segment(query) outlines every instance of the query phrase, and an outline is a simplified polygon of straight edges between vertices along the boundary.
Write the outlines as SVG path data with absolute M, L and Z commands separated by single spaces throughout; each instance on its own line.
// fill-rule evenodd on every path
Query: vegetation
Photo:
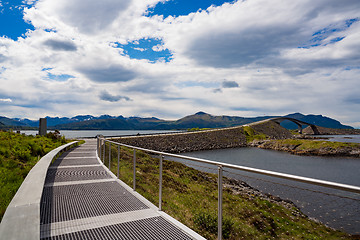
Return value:
M 10 132 L 6 132 L 0 131 L 0 209 L 0 218 L 1 220 L 8 205 L 28 173 L 35 164 L 37 163 L 38 159 L 53 149 L 67 142 L 64 137 L 60 137 L 58 133 L 49 133 L 45 136 L 27 136 Z
M 243 128 L 242 126 L 245 136 L 246 136 L 246 140 L 248 143 L 253 141 L 256 140 L 262 140 L 267 139 L 267 136 L 264 134 L 259 133 L 257 134 L 254 129 L 249 126 L 244 126 Z
M 312 150 L 327 149 L 328 151 L 332 150 L 336 150 L 350 148 L 360 148 L 360 144 L 359 143 L 339 142 L 323 141 L 304 139 L 285 139 L 283 140 L 271 140 L 273 141 L 277 144 L 281 146 L 287 146 L 293 148 L 291 149 L 304 150 Z
M 290 129 L 289 131 L 294 135 L 300 135 L 299 130 L 297 129 Z
M 267 200 L 263 197 L 251 194 L 233 192 L 230 188 L 225 187 L 223 194 L 223 206 L 224 214 L 222 226 L 224 239 L 350 239 L 349 235 L 329 228 L 306 217 L 293 205 L 289 207 Z M 167 213 L 208 239 L 217 239 L 217 175 L 202 172 L 173 161 L 163 160 L 163 190 L 162 209 Z M 159 157 L 149 155 L 143 152 L 136 151 L 136 190 L 154 204 L 158 206 L 159 198 Z M 120 179 L 132 187 L 132 166 L 133 150 L 121 147 Z M 117 174 L 117 147 L 113 146 L 111 171 Z M 223 181 L 230 181 L 225 177 Z
M 203 128 L 195 127 L 193 128 L 188 128 L 187 131 L 188 132 L 202 131 L 206 130 L 210 130 L 212 128 Z

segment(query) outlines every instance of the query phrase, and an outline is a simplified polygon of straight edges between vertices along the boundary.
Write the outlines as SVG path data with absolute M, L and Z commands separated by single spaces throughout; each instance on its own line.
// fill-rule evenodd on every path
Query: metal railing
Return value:
M 48 169 L 53 160 L 60 156 L 64 152 L 79 144 L 78 140 L 65 144 L 51 151 L 41 158 L 37 163 L 30 171 L 26 177 L 7 208 L 0 225 L 0 238 L 3 239 L 40 239 L 40 212 L 41 198 L 43 190 Z
M 111 165 L 111 144 L 117 145 L 117 177 L 119 177 L 120 146 L 126 147 L 134 150 L 133 159 L 133 190 L 136 191 L 136 150 L 143 151 L 152 154 L 160 156 L 159 167 L 159 204 L 158 208 L 161 212 L 162 206 L 162 184 L 163 164 L 163 160 L 165 156 L 173 158 L 177 158 L 189 161 L 192 161 L 215 166 L 217 169 L 218 181 L 217 179 L 218 195 L 218 240 L 222 239 L 222 225 L 223 211 L 222 207 L 223 195 L 223 176 L 224 168 L 228 168 L 253 173 L 299 182 L 340 190 L 352 193 L 360 194 L 360 187 L 351 185 L 343 184 L 327 181 L 293 175 L 271 171 L 248 167 L 230 164 L 219 162 L 198 158 L 163 152 L 129 145 L 116 142 L 97 136 L 97 151 L 105 166 L 105 162 L 106 147 L 109 150 L 109 170 Z M 108 142 L 108 147 L 105 146 Z

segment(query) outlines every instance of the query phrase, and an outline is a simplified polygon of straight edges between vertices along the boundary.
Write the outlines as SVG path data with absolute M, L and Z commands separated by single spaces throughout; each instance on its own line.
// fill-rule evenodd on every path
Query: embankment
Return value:
M 360 157 L 360 143 L 348 143 L 324 141 L 303 139 L 287 139 L 285 140 L 271 140 L 259 141 L 251 143 L 251 146 L 266 149 L 270 149 L 280 151 L 288 152 L 292 154 L 301 155 L 324 156 L 330 156 L 353 157 Z
M 319 132 L 320 135 L 355 135 L 360 134 L 360 129 L 340 129 L 328 128 L 317 126 L 317 128 Z M 307 127 L 303 130 L 303 134 L 307 134 L 310 135 L 314 134 L 313 130 L 309 127 Z
M 236 127 L 192 132 L 145 136 L 123 137 L 112 140 L 126 144 L 159 151 L 174 153 L 187 152 L 205 150 L 219 149 L 240 147 L 244 147 L 248 146 L 247 139 L 250 136 L 248 132 L 244 131 L 244 127 Z M 256 124 L 252 124 L 250 128 L 254 129 L 253 134 L 256 140 L 256 136 L 260 134 L 265 135 L 269 138 L 274 139 L 285 139 L 290 137 L 293 135 L 287 130 L 274 122 L 269 121 Z

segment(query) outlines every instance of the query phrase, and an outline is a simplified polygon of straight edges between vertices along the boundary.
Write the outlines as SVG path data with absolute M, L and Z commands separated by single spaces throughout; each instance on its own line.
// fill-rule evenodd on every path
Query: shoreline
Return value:
M 315 138 L 304 138 L 306 139 L 292 138 L 294 139 L 272 140 L 260 140 L 249 143 L 249 147 L 256 147 L 260 148 L 285 152 L 296 155 L 309 156 L 337 157 L 349 157 L 360 158 L 360 143 L 336 142 L 327 141 Z

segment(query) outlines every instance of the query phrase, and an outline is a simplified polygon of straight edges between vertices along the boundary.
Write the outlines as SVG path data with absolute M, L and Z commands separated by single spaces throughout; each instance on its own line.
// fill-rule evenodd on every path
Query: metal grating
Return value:
M 43 191 L 43 195 L 42 196 L 46 198 L 70 195 L 75 196 L 75 195 L 84 196 L 96 195 L 113 194 L 128 195 L 132 195 L 128 191 L 114 180 L 110 182 L 102 182 L 83 184 L 69 185 L 59 186 L 45 187 Z
M 77 158 L 72 158 L 68 157 L 68 158 L 57 158 L 51 166 L 65 166 L 82 165 L 92 165 L 97 164 L 99 163 L 96 157 Z
M 192 239 L 192 238 L 162 217 L 153 217 L 151 218 L 143 219 L 124 223 L 97 228 L 84 231 L 76 232 L 48 238 L 42 238 L 48 240 L 82 239 L 93 240 L 105 239 L 112 240 L 118 240 L 125 239 L 123 240 L 136 239 L 153 240 L 157 239 L 172 240 L 183 240 Z
M 96 152 L 93 150 L 94 151 L 90 151 L 82 152 L 84 151 L 74 152 L 66 152 L 61 155 L 61 158 L 72 157 L 94 157 L 96 156 Z
M 116 182 L 101 182 L 97 183 L 59 186 L 49 187 L 45 187 L 42 195 L 40 212 L 41 220 L 41 224 L 46 224 L 71 220 L 105 215 L 124 212 L 134 211 L 144 209 L 148 209 L 148 207 Z
M 57 169 L 48 169 L 47 175 L 46 178 L 45 183 L 59 182 L 76 181 L 88 180 L 99 179 L 104 179 L 111 178 L 111 175 L 101 166 L 97 166 L 99 167 L 83 167 L 79 168 L 73 167 Z

